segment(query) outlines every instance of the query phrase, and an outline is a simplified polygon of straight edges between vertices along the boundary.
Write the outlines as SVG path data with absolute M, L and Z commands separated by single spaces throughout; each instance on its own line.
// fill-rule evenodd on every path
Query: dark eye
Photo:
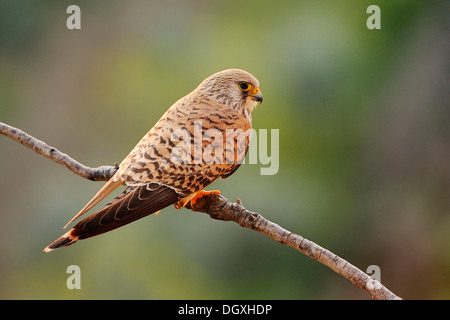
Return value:
M 243 91 L 249 91 L 251 88 L 251 84 L 250 84 L 246 82 L 240 82 L 239 84 L 239 88 Z

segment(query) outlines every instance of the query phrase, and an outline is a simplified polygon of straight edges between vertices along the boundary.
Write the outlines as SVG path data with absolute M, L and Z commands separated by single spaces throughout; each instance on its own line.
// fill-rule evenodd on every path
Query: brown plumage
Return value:
M 229 69 L 214 74 L 203 81 L 195 90 L 172 105 L 149 132 L 145 135 L 120 165 L 116 173 L 68 224 L 91 209 L 121 184 L 125 184 L 128 188 L 99 211 L 82 220 L 69 231 L 44 249 L 47 252 L 114 229 L 156 212 L 172 204 L 179 208 L 205 194 L 204 188 L 220 177 L 224 179 L 236 171 L 246 154 L 250 138 L 248 133 L 251 128 L 251 112 L 262 100 L 258 80 L 246 71 L 235 69 Z

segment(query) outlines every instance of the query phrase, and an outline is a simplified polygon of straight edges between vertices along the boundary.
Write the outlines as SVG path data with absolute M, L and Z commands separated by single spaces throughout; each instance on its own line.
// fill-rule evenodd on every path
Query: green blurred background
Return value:
M 172 103 L 192 90 L 208 75 L 227 68 L 242 68 L 254 74 L 260 81 L 265 102 L 253 112 L 254 129 L 280 129 L 280 166 L 277 175 L 261 176 L 259 164 L 244 164 L 233 177 L 213 184 L 230 200 L 239 197 L 248 208 L 334 252 L 365 271 L 370 264 L 381 267 L 381 281 L 396 294 L 407 299 L 450 299 L 450 153 L 449 114 L 450 34 L 448 1 L 252 1 L 0 1 L 0 120 L 25 131 L 92 167 L 120 162 Z M 171 208 L 125 227 L 46 255 L 41 249 L 62 234 L 62 226 L 93 196 L 103 183 L 87 181 L 5 137 L 0 137 L 0 299 L 371 299 L 367 294 L 328 268 L 264 236 L 231 223 L 212 220 L 205 214 Z M 81 7 L 81 30 L 66 29 L 66 8 L 72 3 Z M 81 290 L 66 289 L 66 268 L 73 263 L 81 268 Z M 381 30 L 368 30 L 366 8 L 373 3 L 381 7 Z

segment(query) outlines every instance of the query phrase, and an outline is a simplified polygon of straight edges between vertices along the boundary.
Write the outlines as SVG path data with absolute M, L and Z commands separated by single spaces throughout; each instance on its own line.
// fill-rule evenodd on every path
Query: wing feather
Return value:
M 135 188 L 124 195 L 119 200 L 108 205 L 102 209 L 79 222 L 72 230 L 72 235 L 82 239 L 88 238 L 117 228 L 136 220 L 156 212 L 178 201 L 180 196 L 172 189 L 164 186 L 161 186 L 154 190 L 150 190 L 144 185 Z
M 109 203 L 102 209 L 82 220 L 71 229 L 44 249 L 45 252 L 49 252 L 58 248 L 70 245 L 79 240 L 89 238 L 112 230 L 153 213 L 157 214 L 162 209 L 178 201 L 181 197 L 172 189 L 162 185 L 155 187 L 156 184 L 151 184 L 152 188 L 147 185 L 136 187 L 129 187 L 122 193 Z
M 73 221 L 91 209 L 108 195 L 120 185 L 121 185 L 123 181 L 119 180 L 121 179 L 115 180 L 113 176 L 106 184 L 105 184 L 89 202 L 64 226 L 64 229 Z

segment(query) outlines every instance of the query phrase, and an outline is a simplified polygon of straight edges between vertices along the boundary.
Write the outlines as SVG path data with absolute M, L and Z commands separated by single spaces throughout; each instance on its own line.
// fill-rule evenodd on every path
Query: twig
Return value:
M 379 282 L 375 280 L 359 269 L 328 250 L 301 236 L 291 232 L 268 220 L 258 213 L 249 211 L 243 207 L 240 200 L 236 199 L 237 203 L 232 203 L 222 196 L 213 193 L 197 200 L 196 204 L 193 208 L 188 205 L 186 207 L 194 211 L 202 212 L 217 220 L 232 221 L 243 227 L 254 230 L 263 234 L 282 244 L 287 245 L 330 268 L 350 281 L 355 285 L 369 293 L 374 299 L 387 300 L 400 300 L 401 298 L 394 294 Z M 97 181 L 107 180 L 114 175 L 118 168 L 117 164 L 113 166 L 103 166 L 96 168 L 91 168 L 84 166 L 67 155 L 41 141 L 18 129 L 0 122 L 0 133 L 18 142 L 49 159 L 65 166 L 70 170 L 84 178 Z
M 118 165 L 110 166 L 103 166 L 96 168 L 92 168 L 85 166 L 53 147 L 52 147 L 21 130 L 0 122 L 0 134 L 4 135 L 18 142 L 39 154 L 55 162 L 63 165 L 76 174 L 84 178 L 95 181 L 106 181 L 110 179 L 118 169 Z

